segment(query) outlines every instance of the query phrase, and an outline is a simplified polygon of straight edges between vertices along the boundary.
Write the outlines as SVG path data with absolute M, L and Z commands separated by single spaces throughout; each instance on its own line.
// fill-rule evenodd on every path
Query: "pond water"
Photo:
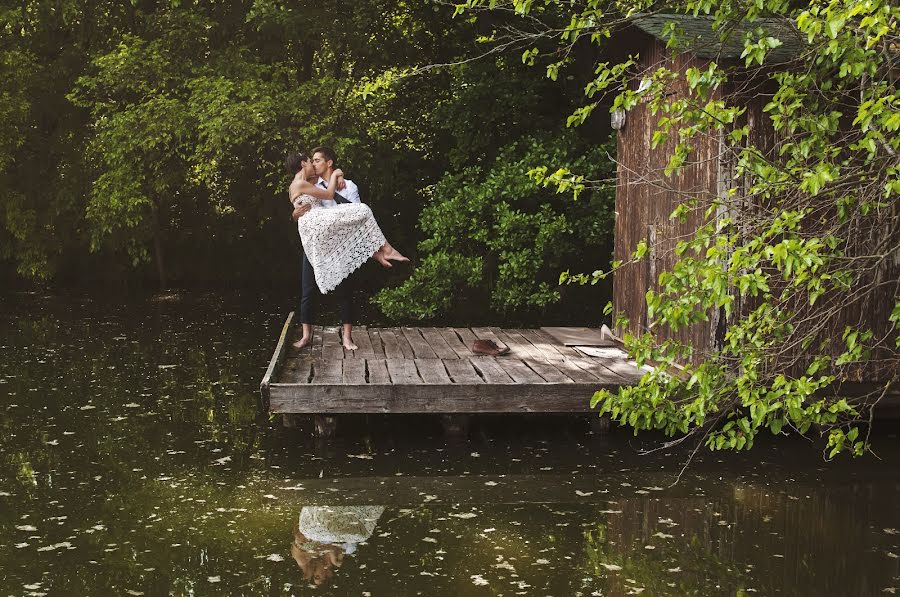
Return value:
M 356 417 L 343 420 L 340 435 L 330 443 L 315 442 L 308 425 L 289 430 L 259 414 L 257 388 L 291 300 L 286 297 L 199 296 L 62 298 L 37 294 L 0 295 L 0 595 L 750 595 L 886 595 L 900 591 L 900 456 L 896 427 L 885 426 L 873 438 L 879 457 L 825 463 L 817 447 L 798 437 L 764 441 L 749 454 L 700 454 L 673 487 L 688 452 L 639 454 L 661 440 L 616 430 L 607 437 L 592 435 L 583 416 L 477 417 L 467 439 L 446 439 L 435 417 Z

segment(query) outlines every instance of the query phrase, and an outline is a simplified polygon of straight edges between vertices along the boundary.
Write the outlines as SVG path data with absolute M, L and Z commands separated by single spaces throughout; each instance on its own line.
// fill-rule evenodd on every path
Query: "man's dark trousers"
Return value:
M 304 252 L 302 260 L 302 292 L 299 307 L 299 323 L 313 324 L 313 320 L 316 301 L 321 294 L 315 282 L 314 271 Z M 332 293 L 338 301 L 342 324 L 353 323 L 353 316 L 351 275 L 335 288 Z M 337 204 L 352 203 L 342 195 L 334 193 L 333 199 Z
M 316 303 L 321 294 L 316 284 L 314 270 L 304 253 L 302 260 L 302 290 L 299 308 L 299 323 L 313 324 L 315 312 Z M 338 301 L 341 319 L 341 323 L 353 323 L 353 311 L 351 287 L 351 276 L 341 282 L 331 293 Z

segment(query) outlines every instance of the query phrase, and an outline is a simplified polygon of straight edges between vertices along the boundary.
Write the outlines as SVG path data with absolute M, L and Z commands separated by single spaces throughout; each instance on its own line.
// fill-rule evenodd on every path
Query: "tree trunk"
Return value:
M 333 415 L 315 415 L 314 420 L 317 437 L 321 439 L 330 439 L 334 437 L 337 427 L 337 418 Z
M 341 35 L 337 41 L 338 46 L 335 51 L 334 61 L 332 65 L 334 78 L 338 80 L 342 80 L 343 70 L 343 63 L 345 59 L 347 43 Z M 344 3 L 338 0 L 335 6 L 337 14 L 345 14 Z
M 340 44 L 335 56 L 333 64 L 333 75 L 335 79 L 340 80 L 342 79 L 343 72 L 342 68 L 346 52 L 346 43 L 342 40 L 338 43 Z
M 155 204 L 152 211 L 153 225 L 153 236 L 155 260 L 160 288 L 161 291 L 167 289 L 167 285 L 166 272 L 164 263 L 161 239 L 161 228 L 159 223 L 158 208 Z
M 294 61 L 297 65 L 296 70 L 296 78 L 299 85 L 312 79 L 314 59 L 315 55 L 315 46 L 303 40 L 300 44 L 301 49 L 300 56 Z

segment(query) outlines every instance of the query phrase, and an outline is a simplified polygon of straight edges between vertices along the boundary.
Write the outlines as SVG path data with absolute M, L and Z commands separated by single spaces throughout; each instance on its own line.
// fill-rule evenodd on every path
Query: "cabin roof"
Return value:
M 698 16 L 675 14 L 637 14 L 630 19 L 631 23 L 646 33 L 663 42 L 668 42 L 668 35 L 665 28 L 668 23 L 675 21 L 677 36 L 684 51 L 690 51 L 701 58 L 739 59 L 744 49 L 744 37 L 746 33 L 756 34 L 758 28 L 766 35 L 779 39 L 783 45 L 773 49 L 767 54 L 767 62 L 776 62 L 787 61 L 797 56 L 804 49 L 804 39 L 791 21 L 784 19 L 761 18 L 751 22 L 740 21 L 724 31 L 713 30 L 714 17 L 702 15 Z

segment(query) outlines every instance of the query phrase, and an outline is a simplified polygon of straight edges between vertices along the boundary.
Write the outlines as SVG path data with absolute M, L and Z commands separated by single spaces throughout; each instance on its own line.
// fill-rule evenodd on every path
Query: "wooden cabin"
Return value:
M 638 335 L 648 331 L 646 291 L 658 288 L 659 274 L 672 268 L 676 261 L 675 248 L 679 240 L 689 238 L 703 222 L 705 209 L 694 210 L 683 222 L 669 218 L 674 209 L 687 198 L 697 198 L 707 204 L 737 185 L 740 196 L 741 181 L 734 181 L 734 165 L 721 150 L 722 142 L 718 137 L 698 139 L 687 166 L 678 175 L 666 176 L 664 170 L 677 142 L 677 134 L 655 149 L 651 149 L 651 140 L 663 113 L 652 114 L 648 104 L 639 104 L 624 114 L 613 114 L 612 125 L 617 131 L 617 169 L 615 247 L 615 259 L 626 264 L 615 273 L 613 284 L 614 318 L 621 314 L 628 318 L 628 324 L 616 330 L 619 336 L 629 333 Z M 736 27 L 724 42 L 712 28 L 712 18 L 680 15 L 638 15 L 617 35 L 614 51 L 623 57 L 637 54 L 639 58 L 637 72 L 628 83 L 635 89 L 661 65 L 682 74 L 690 67 L 704 69 L 713 61 L 722 66 L 734 66 L 734 72 L 728 87 L 717 92 L 745 98 L 746 112 L 738 126 L 749 125 L 751 142 L 774 160 L 778 159 L 778 140 L 770 119 L 763 109 L 771 99 L 774 89 L 767 77 L 742 69 L 743 33 L 761 27 L 782 41 L 783 45 L 770 51 L 765 62 L 772 69 L 781 68 L 802 51 L 805 41 L 791 23 L 767 19 Z M 728 322 L 723 311 L 708 313 L 708 321 L 676 332 L 666 329 L 655 329 L 658 342 L 672 339 L 693 347 L 695 361 L 701 360 L 704 354 L 722 347 Z M 845 325 L 867 326 L 884 331 L 894 301 L 887 291 L 881 304 L 849 308 L 829 327 L 837 348 Z M 675 20 L 683 52 L 666 48 L 667 24 Z M 627 264 L 638 244 L 643 239 L 649 244 L 649 256 L 636 263 Z M 676 98 L 685 96 L 688 91 L 684 77 L 671 83 L 669 94 Z M 898 279 L 900 271 L 895 261 L 881 275 Z M 751 305 L 740 305 L 736 295 L 735 314 L 746 313 Z

